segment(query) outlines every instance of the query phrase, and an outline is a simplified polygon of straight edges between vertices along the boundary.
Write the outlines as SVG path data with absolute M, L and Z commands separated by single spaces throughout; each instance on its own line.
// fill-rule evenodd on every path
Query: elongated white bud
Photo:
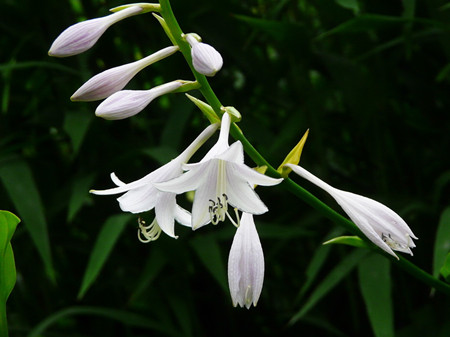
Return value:
M 144 68 L 158 61 L 175 53 L 179 48 L 176 46 L 170 46 L 144 58 L 135 62 L 112 68 L 96 75 L 90 79 L 73 94 L 71 98 L 72 101 L 94 101 L 103 99 L 123 89 L 130 80 L 140 71 Z
M 138 6 L 133 6 L 104 17 L 83 21 L 69 27 L 61 33 L 53 43 L 48 53 L 50 56 L 61 57 L 67 57 L 81 53 L 91 48 L 108 28 L 113 24 L 123 19 L 137 14 L 142 12 L 142 8 Z
M 223 64 L 223 60 L 221 54 L 215 49 L 211 46 L 207 44 L 201 42 L 196 38 L 194 34 L 186 34 L 186 40 L 191 46 L 191 53 L 193 65 L 196 71 L 204 75 L 209 76 L 213 76 L 221 69 Z
M 324 190 L 332 196 L 348 215 L 355 224 L 367 237 L 371 241 L 385 251 L 398 259 L 394 251 L 399 251 L 413 255 L 411 250 L 415 245 L 412 239 L 417 239 L 405 221 L 395 212 L 383 204 L 372 199 L 346 191 L 340 190 L 331 186 L 303 168 L 299 166 L 291 164 L 284 164 L 288 167 L 295 173 L 308 180 Z
M 118 120 L 127 118 L 137 114 L 141 111 L 155 98 L 173 91 L 182 86 L 182 83 L 178 81 L 174 81 L 153 88 L 149 90 L 125 90 L 119 91 L 110 96 L 97 107 L 95 114 L 99 117 L 109 120 Z
M 264 275 L 264 258 L 263 251 L 253 219 L 253 215 L 244 212 L 239 226 L 235 234 L 229 256 L 228 265 L 228 276 L 229 286 L 233 304 L 235 306 L 239 305 L 248 309 L 252 304 L 256 306 L 262 290 Z

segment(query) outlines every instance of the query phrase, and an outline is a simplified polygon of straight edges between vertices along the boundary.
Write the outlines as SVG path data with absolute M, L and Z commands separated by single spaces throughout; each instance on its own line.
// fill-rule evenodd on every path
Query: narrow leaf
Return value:
M 162 323 L 157 320 L 151 320 L 147 315 L 145 316 L 133 313 L 129 311 L 98 307 L 69 307 L 53 313 L 31 330 L 27 337 L 35 337 L 44 336 L 44 333 L 48 328 L 57 323 L 64 318 L 77 315 L 98 316 L 103 317 L 120 322 L 125 325 L 129 326 L 133 326 L 146 329 L 162 332 L 164 335 L 177 337 L 180 334 L 174 330 L 172 326 L 163 325 Z
M 371 323 L 375 337 L 394 337 L 394 323 L 392 299 L 391 292 L 390 265 L 390 261 L 379 255 L 373 254 L 361 261 L 358 267 L 359 282 L 360 288 L 366 307 L 368 316 Z
M 340 236 L 327 241 L 323 243 L 323 245 L 334 244 L 342 244 L 360 248 L 369 248 L 367 244 L 362 239 L 357 236 Z
M 11 244 L 11 239 L 20 220 L 12 213 L 5 211 L 0 211 L 0 336 L 8 336 L 7 320 L 6 313 L 6 302 L 16 282 L 16 271 L 14 257 Z
M 54 274 L 46 219 L 44 213 L 44 208 L 35 182 L 30 168 L 26 162 L 20 159 L 13 159 L 0 163 L 0 178 L 14 205 L 33 241 L 44 263 L 47 274 L 52 281 L 54 281 Z
M 440 270 L 441 275 L 445 278 L 446 282 L 450 283 L 450 252 L 447 256 L 447 257 L 443 266 Z
M 120 214 L 109 217 L 103 225 L 90 256 L 88 263 L 78 295 L 78 299 L 82 298 L 95 280 L 106 262 L 117 240 L 125 227 L 126 224 L 134 215 L 126 213 L 128 214 Z
M 356 250 L 351 253 L 336 266 L 323 280 L 315 289 L 306 302 L 292 317 L 288 323 L 292 325 L 300 319 L 307 313 L 329 292 L 354 269 L 361 260 L 367 253 L 365 250 Z
M 81 208 L 85 202 L 89 198 L 89 194 L 88 192 L 91 188 L 93 182 L 95 178 L 95 174 L 91 174 L 76 178 L 73 184 L 72 191 L 69 201 L 68 214 L 67 218 L 70 223 Z
M 191 240 L 191 244 L 197 254 L 207 269 L 216 280 L 219 284 L 224 290 L 226 292 L 228 291 L 228 287 L 226 273 L 226 269 L 221 254 L 219 245 L 213 236 L 198 236 Z
M 450 251 L 450 207 L 447 207 L 442 213 L 439 222 L 436 234 L 435 242 L 434 246 L 433 263 L 433 276 L 438 277 L 440 270 L 444 263 L 447 255 Z
M 10 241 L 20 220 L 12 213 L 5 211 L 0 211 L 0 303 L 5 303 L 15 284 L 16 280 L 16 272 L 13 253 Z

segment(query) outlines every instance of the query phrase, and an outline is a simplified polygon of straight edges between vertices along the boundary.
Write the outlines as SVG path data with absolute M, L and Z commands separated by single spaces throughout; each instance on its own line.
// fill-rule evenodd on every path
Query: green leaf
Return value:
M 0 336 L 8 336 L 7 320 L 6 315 L 6 302 L 16 282 L 16 271 L 14 257 L 12 249 L 11 240 L 17 226 L 20 221 L 20 219 L 13 214 L 7 211 L 0 211 Z
M 323 243 L 323 245 L 334 244 L 342 244 L 360 248 L 369 248 L 369 247 L 360 237 L 356 236 L 340 236 L 327 241 Z
M 351 253 L 344 259 L 333 269 L 330 272 L 323 280 L 315 289 L 301 308 L 292 317 L 288 323 L 292 325 L 300 319 L 307 313 L 329 292 L 342 280 L 356 267 L 361 260 L 368 252 L 364 250 L 356 250 Z
M 394 337 L 394 323 L 392 299 L 391 292 L 390 261 L 380 255 L 372 254 L 359 263 L 358 268 L 359 282 L 360 288 L 366 307 L 369 319 L 376 337 Z
M 335 2 L 339 5 L 344 8 L 353 10 L 353 11 L 355 14 L 359 12 L 360 10 L 360 8 L 357 0 L 335 0 Z
M 82 108 L 82 109 L 74 111 L 70 111 L 66 112 L 65 116 L 64 125 L 63 127 L 65 131 L 70 137 L 73 149 L 74 156 L 78 153 L 85 136 L 90 125 L 94 118 L 94 114 L 86 108 Z
M 157 277 L 163 268 L 167 263 L 167 259 L 165 255 L 161 250 L 160 245 L 156 245 L 151 247 L 150 256 L 146 259 L 146 263 L 138 280 L 137 281 L 137 285 L 133 286 L 133 291 L 128 302 L 130 304 L 138 300 L 151 284 L 153 280 Z
M 450 207 L 447 207 L 442 213 L 440 218 L 436 235 L 434 247 L 433 262 L 433 276 L 438 277 L 440 270 L 444 263 L 447 255 L 450 251 Z
M 20 219 L 13 214 L 7 211 L 0 211 L 0 303 L 5 303 L 9 296 L 16 282 L 16 272 L 14 258 L 10 241 L 15 231 Z
M 55 277 L 52 260 L 46 219 L 44 213 L 44 208 L 35 182 L 30 168 L 26 162 L 20 159 L 11 159 L 0 164 L 0 177 L 15 207 L 31 237 L 44 263 L 47 274 L 52 281 L 55 281 Z
M 120 214 L 109 217 L 103 225 L 90 256 L 80 289 L 78 295 L 78 299 L 82 298 L 95 280 L 99 274 L 111 252 L 118 238 L 124 229 L 126 224 L 135 215 L 129 214 Z
M 207 269 L 216 280 L 226 293 L 228 291 L 228 286 L 227 282 L 226 269 L 224 264 L 219 245 L 216 240 L 212 235 L 206 235 L 204 236 L 198 236 L 191 240 L 191 245 Z
M 447 257 L 443 266 L 440 270 L 441 275 L 443 276 L 448 283 L 450 283 L 450 252 L 447 256 Z
M 157 320 L 151 320 L 146 314 L 145 316 L 136 314 L 129 311 L 98 307 L 69 307 L 56 312 L 48 317 L 31 330 L 27 337 L 37 337 L 44 336 L 43 333 L 51 326 L 60 321 L 60 320 L 69 316 L 79 315 L 98 316 L 103 317 L 120 322 L 125 325 L 137 327 L 162 332 L 164 335 L 178 337 L 180 332 L 175 331 L 172 326 L 165 325 Z
M 73 183 L 72 192 L 69 201 L 67 221 L 70 222 L 72 221 L 74 217 L 81 208 L 85 202 L 89 197 L 89 191 L 95 178 L 96 174 L 91 174 L 84 176 L 76 178 Z

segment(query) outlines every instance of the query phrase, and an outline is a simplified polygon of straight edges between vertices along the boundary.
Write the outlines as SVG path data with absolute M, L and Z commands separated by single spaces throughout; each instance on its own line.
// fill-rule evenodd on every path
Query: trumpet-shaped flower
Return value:
M 152 100 L 160 96 L 171 92 L 179 88 L 183 85 L 181 81 L 173 81 L 147 90 L 121 90 L 111 95 L 98 106 L 95 112 L 96 116 L 109 120 L 118 120 L 127 118 L 135 115 L 142 111 Z
M 91 48 L 108 28 L 113 24 L 121 20 L 134 15 L 139 14 L 143 9 L 139 6 L 132 6 L 110 15 L 77 23 L 69 27 L 61 33 L 53 43 L 48 53 L 50 56 L 61 57 L 67 57 L 79 54 Z
M 226 112 L 222 118 L 220 135 L 217 142 L 199 163 L 191 164 L 184 164 L 183 168 L 188 171 L 179 177 L 169 181 L 155 184 L 159 190 L 178 194 L 194 190 L 196 191 L 192 210 L 192 229 L 197 229 L 211 222 L 215 224 L 225 220 L 227 216 L 231 218 L 228 212 L 228 204 L 246 213 L 257 214 L 266 213 L 268 209 L 255 192 L 252 186 L 257 185 L 269 186 L 279 184 L 283 179 L 275 179 L 257 172 L 244 164 L 243 146 L 239 140 L 229 146 L 228 141 L 230 123 L 230 115 Z
M 238 304 L 242 307 L 249 309 L 252 304 L 256 306 L 262 290 L 264 275 L 264 257 L 262 248 L 252 215 L 247 213 L 243 213 L 239 226 L 236 231 L 230 251 L 228 263 L 228 281 L 233 304 L 236 308 Z
M 158 231 L 162 230 L 169 236 L 176 238 L 174 231 L 174 218 L 178 222 L 187 226 L 191 226 L 191 217 L 188 212 L 176 204 L 176 193 L 163 192 L 155 188 L 154 183 L 167 181 L 177 177 L 183 173 L 182 164 L 188 161 L 189 159 L 197 150 L 218 128 L 218 124 L 213 124 L 206 128 L 179 156 L 163 166 L 140 179 L 130 183 L 126 184 L 119 180 L 113 172 L 110 179 L 119 187 L 105 190 L 91 190 L 91 193 L 99 195 L 107 195 L 125 193 L 117 199 L 122 210 L 127 212 L 136 213 L 144 212 L 155 209 L 156 221 L 147 226 L 141 221 L 139 223 L 142 233 L 154 233 L 149 237 L 155 237 L 159 236 Z
M 223 64 L 223 60 L 221 55 L 218 51 L 208 44 L 203 43 L 199 41 L 193 34 L 187 34 L 186 37 L 187 42 L 191 45 L 191 54 L 193 65 L 196 71 L 204 75 L 209 76 L 213 76 L 221 69 Z
M 72 101 L 91 101 L 100 100 L 105 98 L 124 88 L 129 81 L 140 71 L 146 67 L 158 61 L 171 55 L 180 49 L 178 46 L 171 46 L 165 48 L 142 59 L 131 63 L 109 69 L 98 74 L 91 78 L 74 93 L 71 98 Z
M 349 192 L 337 189 L 331 186 L 313 175 L 303 168 L 296 165 L 286 164 L 289 167 L 297 174 L 313 183 L 324 190 L 332 196 L 364 234 L 375 244 L 388 253 L 398 258 L 394 251 L 399 251 L 413 255 L 411 249 L 416 247 L 411 238 L 417 239 L 405 221 L 395 212 L 386 206 L 372 199 Z

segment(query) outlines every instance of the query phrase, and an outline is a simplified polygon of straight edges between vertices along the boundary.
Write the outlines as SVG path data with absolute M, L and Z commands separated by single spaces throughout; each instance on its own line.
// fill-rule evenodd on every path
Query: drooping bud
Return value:
M 186 41 L 190 44 L 191 48 L 191 53 L 193 65 L 196 71 L 203 75 L 210 76 L 214 76 L 221 68 L 223 64 L 223 59 L 219 52 L 211 46 L 207 44 L 200 42 L 200 38 L 195 34 L 186 34 Z
M 135 62 L 112 68 L 96 75 L 90 79 L 73 94 L 71 98 L 72 101 L 93 101 L 103 99 L 123 89 L 130 80 L 140 71 L 144 68 L 158 61 L 175 53 L 179 48 L 176 46 L 170 46 L 144 58 Z
M 95 114 L 99 117 L 109 120 L 118 120 L 127 118 L 137 114 L 141 111 L 154 99 L 160 96 L 174 91 L 182 86 L 181 81 L 174 81 L 155 87 L 149 90 L 125 90 L 119 91 L 110 96 L 97 107 Z
M 108 28 L 113 24 L 121 20 L 139 13 L 142 12 L 142 8 L 138 6 L 133 6 L 103 17 L 80 22 L 69 27 L 59 35 L 52 45 L 48 53 L 50 56 L 61 57 L 66 57 L 79 54 L 91 48 Z
M 234 237 L 228 260 L 228 281 L 233 304 L 235 306 L 239 305 L 248 309 L 252 304 L 256 306 L 262 290 L 264 275 L 264 258 L 263 251 L 255 225 L 252 214 L 243 213 L 239 226 Z

